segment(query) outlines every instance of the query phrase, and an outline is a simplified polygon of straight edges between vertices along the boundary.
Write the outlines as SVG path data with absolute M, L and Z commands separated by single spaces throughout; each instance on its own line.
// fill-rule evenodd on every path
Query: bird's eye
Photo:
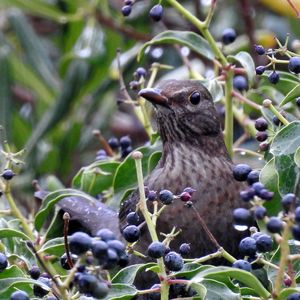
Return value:
M 196 91 L 194 91 L 189 97 L 189 102 L 190 100 L 191 104 L 196 105 L 200 103 L 201 97 L 200 93 Z

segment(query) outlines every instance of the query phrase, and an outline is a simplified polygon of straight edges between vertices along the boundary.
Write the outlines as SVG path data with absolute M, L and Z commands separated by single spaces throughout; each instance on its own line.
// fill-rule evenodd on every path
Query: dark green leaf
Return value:
M 289 295 L 293 293 L 300 293 L 300 288 L 286 288 L 281 290 L 278 296 L 278 300 L 286 300 Z
M 131 299 L 137 294 L 137 290 L 132 286 L 127 284 L 112 284 L 108 296 L 103 300 L 127 300 Z
M 251 56 L 248 52 L 242 51 L 233 56 L 228 56 L 228 60 L 232 62 L 237 61 L 239 62 L 246 71 L 248 79 L 250 83 L 251 86 L 255 78 L 255 65 L 253 60 Z
M 159 44 L 178 44 L 186 46 L 197 53 L 205 57 L 210 60 L 214 59 L 214 55 L 207 41 L 199 35 L 195 33 L 188 31 L 174 31 L 168 30 L 170 31 L 165 31 L 161 33 L 156 36 L 150 41 L 144 44 L 140 50 L 138 56 L 138 61 L 139 61 L 145 49 L 149 46 Z
M 279 106 L 280 107 L 295 99 L 300 96 L 300 84 L 296 86 L 284 97 L 284 98 L 281 102 Z
M 20 231 L 14 229 L 8 228 L 0 229 L 0 238 L 4 238 L 17 237 L 21 238 L 25 240 L 30 240 L 30 238 L 25 234 Z
M 46 253 L 51 255 L 60 256 L 65 252 L 64 239 L 63 237 L 58 237 L 60 238 L 55 238 L 48 241 L 39 249 L 38 253 Z
M 300 168 L 300 146 L 299 146 L 295 153 L 294 158 L 294 160 L 297 166 Z
M 202 284 L 200 283 L 192 282 L 190 286 L 193 290 L 197 292 L 197 296 L 193 296 L 193 299 L 197 300 L 199 296 L 199 299 L 206 299 L 207 291 L 206 287 Z
M 155 263 L 148 263 L 146 264 L 139 264 L 131 265 L 127 267 L 120 270 L 112 279 L 112 283 L 120 283 L 133 284 L 136 276 L 138 272 L 144 271 L 146 269 L 155 266 L 153 265 L 158 265 Z

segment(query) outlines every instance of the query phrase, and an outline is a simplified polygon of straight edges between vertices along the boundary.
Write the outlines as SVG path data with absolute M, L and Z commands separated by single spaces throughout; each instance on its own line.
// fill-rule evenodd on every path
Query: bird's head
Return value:
M 143 89 L 139 92 L 139 96 L 143 97 L 154 105 L 156 112 L 157 123 L 158 129 L 163 141 L 191 141 L 192 143 L 204 136 L 215 136 L 219 135 L 221 131 L 220 124 L 216 110 L 215 110 L 212 98 L 209 92 L 199 81 L 193 80 L 167 80 L 162 82 L 155 88 L 147 88 Z

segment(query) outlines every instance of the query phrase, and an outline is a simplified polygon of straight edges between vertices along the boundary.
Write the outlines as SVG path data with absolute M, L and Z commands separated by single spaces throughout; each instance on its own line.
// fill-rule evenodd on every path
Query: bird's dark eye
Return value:
M 189 102 L 190 100 L 191 104 L 196 105 L 200 103 L 201 97 L 200 93 L 196 91 L 194 91 L 189 97 Z

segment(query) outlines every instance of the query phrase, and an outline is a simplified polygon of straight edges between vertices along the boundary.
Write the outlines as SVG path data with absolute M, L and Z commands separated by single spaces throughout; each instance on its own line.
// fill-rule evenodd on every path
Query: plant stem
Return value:
M 291 225 L 289 219 L 285 225 L 282 235 L 282 238 L 280 242 L 280 258 L 279 267 L 276 278 L 274 286 L 274 290 L 273 295 L 275 299 L 277 298 L 279 294 L 281 289 L 286 267 L 288 261 L 289 251 L 289 247 L 288 243 Z
M 152 222 L 151 218 L 146 202 L 144 186 L 142 166 L 142 159 L 143 155 L 140 151 L 136 151 L 131 155 L 135 161 L 136 170 L 137 174 L 138 184 L 140 199 L 138 204 L 147 225 L 152 241 L 159 241 L 154 225 Z M 166 272 L 163 260 L 161 257 L 157 261 L 160 271 L 159 275 L 161 282 L 161 300 L 168 300 L 169 290 L 169 286 L 166 280 L 167 275 Z
M 30 227 L 29 227 L 27 219 L 26 219 L 16 205 L 12 196 L 10 192 L 10 185 L 11 184 L 7 183 L 4 192 L 4 194 L 9 204 L 11 211 L 12 215 L 16 217 L 21 223 L 24 231 L 28 237 L 32 240 L 34 240 L 34 236 Z

